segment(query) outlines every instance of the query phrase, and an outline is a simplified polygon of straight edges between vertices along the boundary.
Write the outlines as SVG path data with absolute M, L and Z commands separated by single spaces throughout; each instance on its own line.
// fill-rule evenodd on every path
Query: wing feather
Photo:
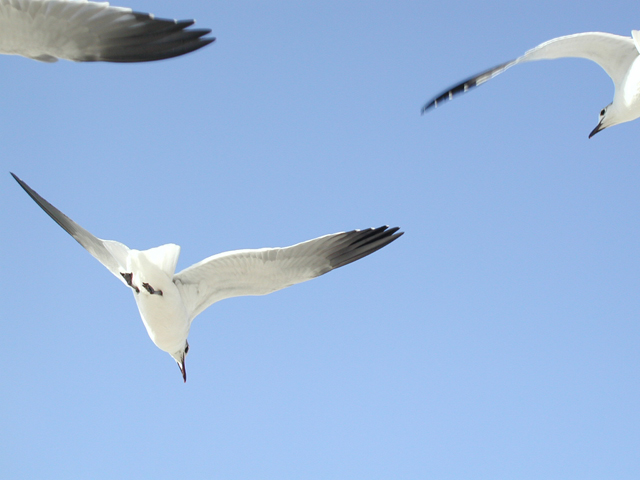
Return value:
M 332 234 L 317 238 L 288 247 L 238 250 L 217 254 L 187 268 L 174 276 L 174 281 L 181 293 L 190 314 L 191 320 L 212 304 L 223 299 L 239 296 L 264 295 L 311 279 L 364 257 L 396 240 L 403 234 L 397 227 L 391 228 L 383 227 Z
M 80 226 L 48 202 L 19 178 L 15 174 L 11 173 L 14 178 L 27 193 L 46 213 L 90 253 L 107 268 L 121 281 L 126 285 L 126 282 L 120 273 L 126 271 L 126 259 L 129 253 L 129 249 L 124 244 L 115 241 L 99 239 Z
M 105 2 L 95 2 L 84 0 L 0 0 L 0 53 L 15 54 L 47 62 L 54 62 L 60 58 L 76 61 L 138 62 L 165 59 L 191 52 L 213 42 L 216 38 L 202 38 L 210 33 L 210 29 L 186 29 L 195 23 L 191 20 L 178 21 L 154 18 L 151 14 L 135 12 L 128 8 L 114 7 Z

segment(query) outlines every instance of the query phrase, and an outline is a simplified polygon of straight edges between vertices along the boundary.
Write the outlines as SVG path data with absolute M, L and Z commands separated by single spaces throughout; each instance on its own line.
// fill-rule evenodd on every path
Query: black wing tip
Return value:
M 448 89 L 432 99 L 423 106 L 421 110 L 421 114 L 424 115 L 428 110 L 437 108 L 439 103 L 443 103 L 452 100 L 453 98 L 461 93 L 464 93 L 475 86 L 476 86 L 475 81 L 477 80 L 477 76 L 466 80 Z
M 472 87 L 463 88 L 469 80 L 467 80 L 443 92 L 436 97 L 435 97 L 424 105 L 421 110 L 421 115 L 423 115 L 429 110 L 437 108 L 439 103 L 443 103 L 451 100 L 455 96 L 459 95 L 461 87 L 465 92 Z
M 141 27 L 145 28 L 150 31 L 169 33 L 169 32 L 184 31 L 196 24 L 196 20 L 192 19 L 178 20 L 174 19 L 158 18 L 151 14 L 140 12 L 132 12 L 136 20 L 142 23 Z M 190 32 L 198 32 L 200 37 L 202 36 L 210 34 L 212 30 L 207 28 L 196 28 L 187 30 Z
M 196 19 L 184 19 L 182 20 L 166 18 L 161 18 L 157 17 L 153 14 L 145 12 L 135 11 L 129 12 L 134 16 L 136 20 L 141 21 L 146 21 L 153 22 L 159 24 L 161 23 L 181 26 L 182 28 L 186 28 L 196 23 Z
M 92 60 L 97 61 L 97 60 L 114 63 L 138 63 L 164 60 L 181 56 L 198 50 L 214 42 L 217 38 L 196 38 L 182 44 L 166 47 L 161 44 L 139 47 L 141 48 L 124 48 L 112 51 L 113 52 L 106 51 L 98 58 Z
M 61 222 L 59 218 L 58 218 L 52 213 L 51 209 L 62 216 L 67 217 L 50 204 L 34 190 L 25 182 L 18 177 L 12 171 L 11 174 L 21 187 L 29 196 L 34 201 L 57 223 L 63 228 L 73 235 Z
M 400 227 L 389 227 L 389 225 L 383 225 L 377 228 L 373 227 L 367 229 L 359 230 L 355 230 L 352 232 L 357 232 L 366 233 L 367 237 L 375 235 L 383 234 L 385 236 L 392 235 L 400 229 Z M 399 232 L 402 234 L 403 232 Z
M 365 257 L 390 244 L 404 234 L 404 232 L 399 232 L 400 227 L 394 227 L 390 228 L 387 224 L 380 227 L 361 230 L 354 230 L 344 233 L 345 242 L 339 250 L 333 253 L 329 259 L 332 270 L 341 267 Z
M 24 190 L 31 195 L 30 190 L 31 190 L 29 186 L 22 180 L 16 175 L 12 172 L 9 173 L 13 176 L 13 177 Z
M 513 64 L 518 59 L 513 59 L 495 66 L 454 85 L 433 98 L 422 107 L 421 114 L 424 115 L 428 110 L 437 108 L 439 103 L 443 103 L 451 100 L 459 95 L 468 91 L 473 88 L 478 86 L 478 80 L 486 75 L 490 75 L 490 77 L 481 81 L 480 84 L 483 83 L 497 75 Z
M 402 231 L 398 232 L 399 228 L 400 227 L 394 227 L 394 229 L 392 229 L 394 240 L 402 236 L 406 232 Z M 396 232 L 398 233 L 395 233 Z
M 180 20 L 157 18 L 151 14 L 140 12 L 131 12 L 139 23 L 136 27 L 136 33 L 130 32 L 122 36 L 115 34 L 113 38 L 107 40 L 100 54 L 81 59 L 81 61 L 100 61 L 116 63 L 133 63 L 146 62 L 169 59 L 187 54 L 204 47 L 216 41 L 216 37 L 205 37 L 213 31 L 207 28 L 188 28 L 195 24 L 194 19 Z
M 368 239 L 367 243 L 387 237 L 392 236 L 396 233 L 395 238 L 397 238 L 405 232 L 400 232 L 396 234 L 401 227 L 391 227 L 391 228 L 387 225 L 383 225 L 383 226 L 361 230 L 353 230 L 354 233 L 358 232 L 366 234 L 364 236 L 360 237 L 351 243 L 354 244 L 362 241 Z
M 38 193 L 34 190 L 25 182 L 12 172 L 10 172 L 13 177 L 19 184 L 23 189 L 36 203 L 42 207 L 39 197 L 41 198 Z
M 436 108 L 436 105 L 434 100 L 432 100 L 424 105 L 421 109 L 421 115 L 424 115 L 428 110 L 432 108 Z

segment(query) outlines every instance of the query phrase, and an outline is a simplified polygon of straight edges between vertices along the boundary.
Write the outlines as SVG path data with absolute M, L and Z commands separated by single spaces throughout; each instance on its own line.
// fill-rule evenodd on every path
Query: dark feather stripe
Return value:
M 147 13 L 133 12 L 136 22 L 126 24 L 121 28 L 108 33 L 106 37 L 99 46 L 97 54 L 88 55 L 78 60 L 85 61 L 103 61 L 120 63 L 154 61 L 175 57 L 197 50 L 215 41 L 215 38 L 202 38 L 211 33 L 211 29 L 187 29 L 195 23 L 193 20 L 183 20 L 157 19 Z
M 332 269 L 338 268 L 358 260 L 373 253 L 399 238 L 404 232 L 395 233 L 399 230 L 399 227 L 390 228 L 386 226 L 364 230 L 355 230 L 350 232 L 346 232 L 344 241 L 340 243 L 342 247 L 331 253 L 328 257 Z
M 470 89 L 475 87 L 483 83 L 501 73 L 513 64 L 516 60 L 512 60 L 487 70 L 472 77 L 444 91 L 425 104 L 421 112 L 423 114 L 431 108 L 437 108 L 442 103 L 448 101 L 461 94 L 466 92 Z

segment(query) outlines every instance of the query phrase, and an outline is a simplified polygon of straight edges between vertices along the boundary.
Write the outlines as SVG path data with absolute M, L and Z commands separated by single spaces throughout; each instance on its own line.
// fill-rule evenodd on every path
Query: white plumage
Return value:
M 311 279 L 364 257 L 389 244 L 402 235 L 397 228 L 380 227 L 327 235 L 288 247 L 237 250 L 211 256 L 175 274 L 180 247 L 174 244 L 168 244 L 142 251 L 131 249 L 119 242 L 99 239 L 70 219 L 43 198 L 16 176 L 11 174 L 38 205 L 122 282 L 132 289 L 144 324 L 152 341 L 176 360 L 186 382 L 185 358 L 189 348 L 187 340 L 192 320 L 199 314 L 215 302 L 237 296 L 264 295 Z
M 640 117 L 640 62 L 638 61 L 640 48 L 640 31 L 633 30 L 631 38 L 608 33 L 596 32 L 581 33 L 555 38 L 541 44 L 515 59 L 497 66 L 474 76 L 444 91 L 425 104 L 422 113 L 456 96 L 495 77 L 514 65 L 530 61 L 573 57 L 589 59 L 600 65 L 611 78 L 615 88 L 613 102 L 601 110 L 598 124 L 590 134 L 589 137 L 608 127 L 633 120 Z

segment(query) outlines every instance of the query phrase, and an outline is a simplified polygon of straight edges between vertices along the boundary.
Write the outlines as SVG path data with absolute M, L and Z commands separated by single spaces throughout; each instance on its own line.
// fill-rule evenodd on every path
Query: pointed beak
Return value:
M 184 354 L 182 357 L 182 361 L 181 362 L 177 362 L 183 377 L 184 383 L 186 383 L 187 376 L 186 375 L 185 358 Z
M 600 131 L 605 129 L 607 127 L 603 127 L 602 122 L 599 122 L 597 126 L 593 129 L 589 135 L 589 139 L 590 138 Z

